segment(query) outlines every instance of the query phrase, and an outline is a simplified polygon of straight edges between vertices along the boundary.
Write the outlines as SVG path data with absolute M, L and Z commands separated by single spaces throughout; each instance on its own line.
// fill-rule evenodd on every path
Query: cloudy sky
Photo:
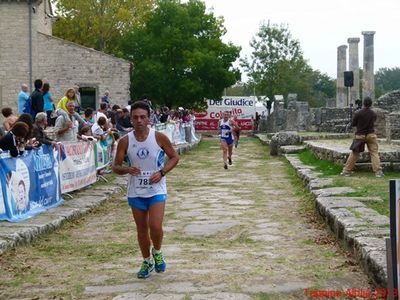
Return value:
M 360 67 L 362 67 L 363 41 L 362 31 L 377 31 L 374 37 L 375 47 L 375 71 L 383 67 L 400 67 L 400 0 L 253 0 L 204 0 L 208 9 L 213 9 L 214 15 L 224 17 L 227 33 L 224 39 L 242 47 L 241 56 L 249 55 L 252 51 L 249 42 L 259 29 L 260 23 L 264 20 L 279 24 L 283 23 L 287 24 L 293 38 L 298 39 L 305 56 L 311 66 L 336 79 L 337 47 L 347 43 L 348 37 L 357 37 L 361 39 L 359 45 Z

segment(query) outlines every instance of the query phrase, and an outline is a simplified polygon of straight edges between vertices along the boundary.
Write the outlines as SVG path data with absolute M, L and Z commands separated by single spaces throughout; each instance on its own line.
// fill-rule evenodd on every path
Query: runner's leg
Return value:
M 223 152 L 223 156 L 224 168 L 227 168 L 227 162 L 228 150 L 228 146 L 225 140 L 221 140 L 221 147 Z
M 163 227 L 162 229 L 165 207 L 165 202 L 159 202 L 155 204 L 150 206 L 149 213 L 149 221 L 150 235 L 153 246 L 156 250 L 160 250 L 162 245 L 163 235 Z
M 143 258 L 147 258 L 150 257 L 150 247 L 151 245 L 149 231 L 149 216 L 147 211 L 141 210 L 136 208 L 132 208 L 132 213 L 136 224 L 137 230 L 137 235 L 139 246 L 140 247 Z

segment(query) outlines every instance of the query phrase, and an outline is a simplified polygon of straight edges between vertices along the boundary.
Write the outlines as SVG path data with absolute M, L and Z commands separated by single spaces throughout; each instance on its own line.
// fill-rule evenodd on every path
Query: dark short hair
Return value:
M 43 84 L 43 81 L 40 79 L 36 79 L 34 82 L 34 86 L 37 90 L 38 89 L 42 88 Z
M 108 120 L 104 117 L 103 116 L 99 117 L 97 121 L 98 125 L 105 125 L 107 121 Z
M 85 117 L 89 117 L 92 113 L 93 115 L 94 110 L 91 108 L 86 108 L 84 112 Z
M 363 103 L 364 106 L 369 108 L 370 107 L 372 106 L 372 99 L 369 97 L 365 97 Z
M 103 110 L 107 109 L 107 103 L 104 103 L 104 102 L 100 104 L 100 108 Z
M 125 106 L 122 110 L 123 113 L 129 112 L 129 111 Z
M 120 106 L 116 104 L 112 106 L 112 110 L 115 110 L 120 109 Z
M 19 137 L 23 137 L 26 138 L 29 132 L 29 127 L 26 123 L 22 122 L 15 122 L 11 130 L 14 135 Z
M 131 112 L 132 114 L 133 110 L 138 109 L 143 109 L 147 111 L 148 113 L 148 117 L 150 117 L 150 108 L 149 104 L 143 101 L 138 101 L 134 102 L 131 106 Z
M 1 110 L 2 114 L 5 118 L 10 117 L 8 116 L 12 115 L 12 109 L 10 107 L 6 107 Z

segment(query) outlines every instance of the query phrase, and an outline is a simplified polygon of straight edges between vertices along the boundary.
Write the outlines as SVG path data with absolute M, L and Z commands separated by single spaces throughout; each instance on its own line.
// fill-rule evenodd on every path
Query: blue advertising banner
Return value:
M 59 165 L 52 147 L 47 145 L 42 145 L 38 150 L 24 151 L 23 155 L 13 158 L 6 152 L 0 156 L 0 180 L 1 184 L 0 199 L 0 220 L 7 220 L 13 222 L 22 221 L 52 207 L 59 205 L 62 201 L 60 192 L 59 171 Z

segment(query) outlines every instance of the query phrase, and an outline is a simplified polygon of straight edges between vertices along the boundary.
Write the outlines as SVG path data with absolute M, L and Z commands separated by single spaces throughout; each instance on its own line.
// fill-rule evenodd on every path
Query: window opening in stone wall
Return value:
M 95 110 L 96 110 L 96 88 L 92 87 L 80 87 L 79 90 L 81 98 L 81 109 L 91 108 Z

